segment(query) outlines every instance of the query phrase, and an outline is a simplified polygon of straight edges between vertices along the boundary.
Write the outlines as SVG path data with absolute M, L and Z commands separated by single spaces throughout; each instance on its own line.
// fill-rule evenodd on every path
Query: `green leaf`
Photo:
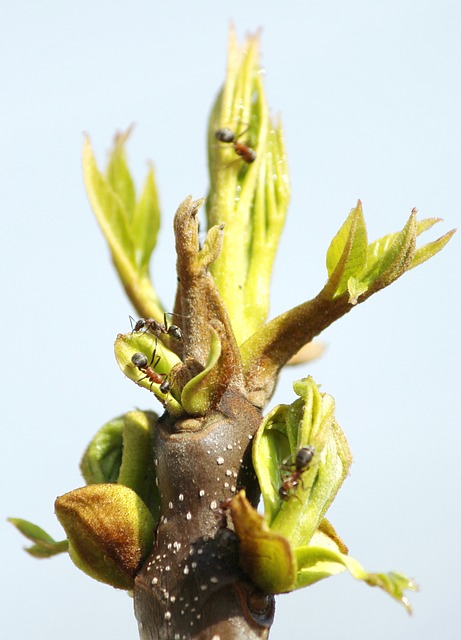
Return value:
M 403 592 L 407 590 L 416 591 L 417 587 L 411 579 L 400 573 L 367 573 L 359 562 L 347 555 L 347 549 L 329 522 L 323 521 L 313 536 L 310 546 L 292 544 L 272 527 L 268 527 L 266 521 L 251 505 L 245 497 L 245 492 L 241 491 L 229 504 L 235 531 L 239 537 L 240 565 L 245 572 L 258 587 L 266 593 L 282 593 L 305 587 L 326 578 L 348 570 L 353 577 L 370 585 L 381 588 L 404 606 L 411 613 L 410 603 Z
M 453 229 L 442 236 L 436 240 L 427 244 L 416 250 L 412 261 L 408 269 L 411 269 L 421 264 L 429 259 L 442 250 L 454 234 L 456 230 Z
M 327 394 L 321 393 L 311 377 L 295 382 L 294 390 L 301 397 L 289 406 L 277 407 L 265 418 L 256 434 L 253 449 L 253 461 L 264 501 L 266 519 L 272 531 L 281 534 L 295 547 L 302 541 L 306 543 L 313 536 L 344 479 L 351 463 L 351 456 L 344 436 L 334 417 L 334 400 Z M 288 459 L 293 462 L 299 449 L 307 445 L 313 446 L 316 452 L 309 467 L 300 474 L 298 484 L 285 501 L 278 493 L 287 474 L 282 465 Z
M 166 394 L 159 389 L 164 377 L 168 377 L 173 367 L 182 363 L 179 357 L 163 345 L 161 341 L 151 334 L 136 332 L 137 333 L 119 334 L 114 345 L 115 354 L 119 367 L 126 376 L 155 395 L 171 414 L 180 416 L 185 412 L 179 402 L 179 394 L 173 386 Z M 135 353 L 141 353 L 146 356 L 149 367 L 163 378 L 155 382 L 132 362 L 132 358 Z
M 393 572 L 387 573 L 368 573 L 358 561 L 331 548 L 310 546 L 296 548 L 296 557 L 298 565 L 298 572 L 295 589 L 310 585 L 319 580 L 346 570 L 356 579 L 364 581 L 370 586 L 375 586 L 381 588 L 404 606 L 410 614 L 411 608 L 408 599 L 404 594 L 405 590 L 416 591 L 418 588 L 414 581 L 402 574 Z
M 227 73 L 224 87 L 220 92 L 211 113 L 208 130 L 208 149 L 210 172 L 210 191 L 207 200 L 207 216 L 208 228 L 225 223 L 225 232 L 222 252 L 209 269 L 226 306 L 238 344 L 240 344 L 265 322 L 269 310 L 270 280 L 277 246 L 284 223 L 290 196 L 289 176 L 281 123 L 270 119 L 259 60 L 259 36 L 248 37 L 242 47 L 238 46 L 233 29 L 230 36 Z M 221 128 L 229 128 L 234 134 L 233 141 L 225 143 L 218 141 L 215 134 Z M 252 162 L 245 162 L 244 158 L 236 153 L 237 145 L 253 149 L 255 156 Z
M 361 202 L 359 201 L 333 239 L 327 251 L 326 263 L 329 280 L 328 284 L 331 289 L 330 296 L 335 297 L 344 293 L 347 289 L 348 282 L 351 277 L 358 277 L 362 272 L 367 260 L 368 243 L 366 227 L 362 210 Z
M 137 264 L 141 273 L 147 273 L 151 256 L 156 245 L 160 224 L 160 210 L 158 196 L 153 167 L 151 166 L 147 175 L 142 194 L 135 207 L 132 222 L 132 232 L 136 255 Z
M 91 484 L 113 482 L 117 482 L 122 458 L 123 444 L 124 416 L 120 416 L 105 424 L 96 434 L 84 453 L 80 465 L 80 469 L 84 479 L 87 484 Z
M 218 383 L 219 377 L 221 373 L 219 369 L 220 358 L 222 354 L 221 341 L 216 331 L 212 330 L 210 349 L 208 359 L 205 368 L 188 382 L 183 389 L 181 396 L 181 403 L 186 412 L 190 415 L 204 415 L 212 409 L 216 404 L 216 396 L 220 391 Z
M 400 232 L 395 233 L 387 234 L 387 235 L 373 242 L 369 245 L 368 256 L 366 267 L 365 271 L 371 271 L 378 261 L 382 259 L 382 258 L 397 238 Z
M 279 511 L 280 507 L 280 498 L 278 494 L 278 489 L 280 482 L 280 468 L 284 460 L 290 456 L 291 452 L 286 431 L 286 413 L 289 405 L 278 405 L 264 419 L 264 421 L 255 436 L 253 448 L 253 462 L 264 502 L 264 513 L 268 523 L 271 523 Z
M 68 540 L 56 541 L 40 527 L 23 519 L 15 518 L 8 518 L 8 521 L 12 523 L 25 537 L 36 544 L 24 549 L 35 558 L 47 558 L 68 551 Z
M 202 246 L 197 256 L 197 267 L 203 270 L 205 270 L 217 259 L 221 252 L 223 244 L 224 234 L 224 225 L 217 225 L 208 230 Z
M 370 289 L 372 288 L 376 291 L 389 285 L 404 273 L 408 268 L 413 258 L 415 250 L 417 229 L 416 218 L 416 213 L 414 210 L 402 231 L 394 237 L 384 237 L 382 245 L 376 245 L 374 251 L 378 253 L 380 257 L 375 261 L 371 267 L 360 279 L 362 283 L 366 283 Z
M 241 366 L 238 348 L 232 335 L 228 333 L 224 324 L 215 319 L 210 322 L 211 338 L 207 361 L 203 369 L 194 372 L 193 376 L 185 385 L 181 394 L 181 404 L 188 414 L 197 416 L 205 415 L 218 406 L 219 402 L 229 387 L 241 391 L 243 386 L 241 372 Z
M 356 305 L 360 296 L 362 296 L 368 290 L 368 286 L 360 281 L 354 277 L 350 277 L 347 284 L 347 290 L 349 294 L 349 298 L 348 302 L 352 305 Z
M 369 244 L 367 265 L 365 270 L 370 271 L 375 264 L 380 260 L 399 236 L 399 232 L 394 232 L 383 237 Z M 416 222 L 416 235 L 418 236 L 425 231 L 431 228 L 435 224 L 442 220 L 439 218 L 429 218 Z M 412 213 L 416 213 L 415 209 Z
M 104 178 L 99 170 L 88 138 L 86 137 L 84 142 L 83 155 L 83 170 L 86 189 L 93 210 L 109 245 L 114 261 L 119 262 L 128 262 L 131 266 L 135 265 L 134 249 L 128 224 L 128 214 L 121 199 Z
M 298 564 L 298 573 L 296 583 L 294 589 L 297 589 L 312 585 L 320 580 L 336 575 L 345 571 L 347 567 L 342 563 L 334 560 L 335 556 L 333 552 L 323 547 L 309 546 L 297 548 L 296 553 Z
M 250 335 L 266 321 L 269 312 L 270 296 L 270 279 L 279 241 L 285 222 L 290 196 L 290 189 L 286 153 L 281 123 L 275 125 L 270 122 L 267 140 L 267 153 L 265 159 L 261 166 L 255 193 L 251 217 L 251 231 L 249 239 L 249 258 L 248 269 L 244 287 L 245 323 L 246 335 Z
M 124 133 L 118 133 L 115 137 L 114 146 L 110 153 L 108 165 L 106 171 L 106 179 L 108 184 L 114 193 L 118 195 L 126 213 L 126 218 L 129 222 L 132 217 L 135 205 L 136 198 L 135 187 L 129 170 L 126 161 L 125 148 L 125 144 L 131 132 L 131 127 Z
M 143 501 L 149 508 L 156 522 L 160 511 L 160 496 L 156 481 L 156 474 L 153 451 L 154 430 L 158 419 L 158 415 L 151 411 L 137 411 L 127 412 L 124 416 L 123 445 L 123 455 L 118 478 L 118 483 L 126 486 L 136 492 Z
M 154 518 L 158 516 L 160 500 L 155 481 L 155 467 L 153 463 L 152 444 L 153 432 L 158 416 L 153 412 L 132 411 L 125 414 L 105 424 L 97 433 L 85 451 L 80 466 L 84 478 L 87 484 L 108 483 L 118 483 L 128 487 L 136 492 L 149 507 Z
M 99 170 L 89 140 L 85 137 L 83 151 L 83 171 L 86 188 L 91 206 L 108 244 L 113 262 L 125 290 L 139 315 L 145 318 L 152 317 L 161 322 L 163 317 L 163 309 L 153 288 L 148 271 L 148 263 L 155 244 L 159 221 L 158 206 L 152 170 L 148 176 L 144 191 L 139 202 L 135 204 L 134 186 L 125 160 L 124 146 L 128 133 L 117 136 L 110 159 L 107 180 Z

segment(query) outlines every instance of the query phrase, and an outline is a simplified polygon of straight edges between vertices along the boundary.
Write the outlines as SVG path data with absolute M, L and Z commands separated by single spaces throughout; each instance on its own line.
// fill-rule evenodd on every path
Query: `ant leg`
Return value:
M 153 364 L 157 349 L 158 343 L 158 339 L 156 336 L 156 341 L 155 346 L 150 363 L 149 362 L 149 367 L 155 368 L 158 364 L 161 358 L 161 356 L 159 355 L 156 360 L 154 364 Z
M 237 141 L 249 130 L 250 126 L 249 124 L 245 129 L 244 129 L 235 137 L 235 141 Z
M 305 492 L 306 488 L 304 484 L 302 476 L 300 474 L 299 479 L 299 480 L 301 484 L 303 490 L 304 490 Z

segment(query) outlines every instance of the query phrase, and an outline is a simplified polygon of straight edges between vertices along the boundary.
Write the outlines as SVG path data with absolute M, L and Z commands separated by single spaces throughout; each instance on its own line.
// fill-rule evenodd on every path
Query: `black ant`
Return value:
M 136 381 L 137 385 L 143 380 L 147 378 L 151 381 L 150 390 L 152 390 L 152 385 L 155 383 L 160 385 L 159 388 L 162 393 L 166 394 L 170 389 L 170 384 L 166 375 L 157 373 L 154 369 L 160 360 L 160 354 L 154 362 L 156 354 L 156 348 L 155 348 L 150 362 L 149 363 L 146 355 L 142 353 L 138 352 L 134 354 L 131 359 L 132 363 L 145 375 Z
M 160 337 L 160 334 L 166 334 L 181 342 L 182 338 L 182 331 L 177 325 L 173 325 L 168 326 L 167 322 L 166 313 L 164 313 L 164 324 L 161 323 L 152 318 L 148 318 L 146 319 L 142 318 L 135 322 L 134 327 L 133 325 L 134 319 L 130 317 L 132 324 L 132 333 L 144 330 L 144 332 L 149 331 L 157 337 Z
M 278 491 L 279 497 L 286 502 L 295 493 L 300 481 L 304 489 L 302 478 L 302 475 L 309 467 L 315 453 L 315 450 L 313 446 L 308 445 L 303 447 L 297 452 L 294 463 L 284 464 L 281 467 L 282 470 L 290 471 L 289 475 L 285 477 L 281 486 Z
M 224 143 L 231 143 L 237 155 L 239 155 L 245 162 L 249 164 L 254 162 L 256 158 L 256 152 L 251 148 L 237 141 L 246 131 L 246 129 L 237 136 L 235 135 L 233 131 L 227 128 L 221 128 L 215 131 L 215 135 L 216 139 Z

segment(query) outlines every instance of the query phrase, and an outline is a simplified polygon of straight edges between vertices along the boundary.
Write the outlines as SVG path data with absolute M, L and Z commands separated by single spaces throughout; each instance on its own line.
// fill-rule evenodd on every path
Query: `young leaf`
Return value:
M 229 44 L 228 69 L 225 84 L 212 110 L 208 132 L 208 146 L 210 170 L 210 192 L 207 201 L 207 214 L 208 228 L 224 223 L 226 229 L 222 252 L 210 268 L 217 287 L 225 302 L 238 345 L 266 321 L 269 308 L 270 280 L 276 249 L 287 211 L 290 194 L 287 164 L 280 121 L 275 125 L 270 119 L 259 64 L 259 40 L 257 36 L 248 38 L 240 49 L 232 31 Z M 223 130 L 229 133 L 229 138 L 222 142 L 218 133 Z
M 121 416 L 110 421 L 103 426 L 96 434 L 83 455 L 80 465 L 81 472 L 84 479 L 87 484 L 117 482 L 119 474 L 122 457 L 123 445 L 123 440 L 124 418 Z
M 366 263 L 368 246 L 367 233 L 360 200 L 333 239 L 327 252 L 326 263 L 332 297 L 338 296 L 347 290 L 348 281 L 350 277 L 356 277 L 360 275 Z
M 366 583 L 371 586 L 376 586 L 381 588 L 404 606 L 408 613 L 412 613 L 408 599 L 404 594 L 404 590 L 417 591 L 418 587 L 413 580 L 402 574 L 394 572 L 386 573 L 368 573 L 357 560 L 330 548 L 310 546 L 296 548 L 296 557 L 298 565 L 298 572 L 295 589 L 310 585 L 323 578 L 348 570 L 353 577 Z
M 369 246 L 367 263 L 365 271 L 370 271 L 375 264 L 382 258 L 399 235 L 399 232 L 395 232 L 387 235 L 373 242 Z M 430 228 L 435 224 L 442 220 L 439 218 L 430 218 L 422 220 L 416 222 L 416 235 L 418 236 Z M 412 213 L 416 213 L 416 209 L 414 209 Z
M 368 286 L 364 283 L 360 282 L 357 278 L 351 276 L 348 281 L 347 286 L 347 290 L 349 294 L 349 298 L 348 303 L 355 306 L 358 302 L 359 297 L 363 295 L 368 290 Z
M 148 272 L 149 264 L 152 253 L 155 248 L 160 225 L 160 210 L 158 196 L 153 167 L 151 166 L 148 173 L 140 199 L 136 203 L 133 214 L 131 226 L 136 255 L 136 259 L 140 273 L 144 275 Z
M 68 551 L 68 540 L 56 541 L 40 527 L 23 519 L 15 518 L 8 518 L 8 521 L 12 523 L 25 537 L 36 544 L 25 548 L 28 553 L 34 557 L 39 558 L 44 558 L 51 557 L 60 553 Z
M 412 269 L 426 261 L 442 250 L 454 234 L 456 230 L 453 229 L 442 236 L 436 240 L 426 244 L 416 250 L 411 263 L 408 269 Z
M 290 456 L 291 452 L 286 431 L 286 413 L 289 405 L 279 405 L 265 416 L 264 421 L 255 436 L 253 448 L 253 463 L 258 479 L 264 503 L 264 512 L 267 522 L 271 523 L 280 509 L 280 498 L 278 492 L 278 488 L 280 484 L 280 468 L 284 460 Z
M 85 136 L 83 152 L 83 169 L 85 184 L 91 206 L 109 246 L 113 262 L 126 292 L 140 316 L 147 318 L 151 317 L 161 322 L 163 315 L 163 310 L 149 277 L 148 262 L 155 244 L 159 221 L 159 213 L 152 171 L 148 176 L 146 185 L 140 201 L 136 206 L 134 199 L 134 186 L 125 160 L 124 147 L 128 133 L 116 137 L 115 146 L 110 159 L 107 178 L 103 177 L 97 166 L 89 139 Z
M 107 240 L 115 263 L 126 263 L 125 270 L 135 266 L 134 249 L 128 223 L 128 215 L 121 199 L 104 178 L 98 169 L 89 139 L 86 137 L 84 142 L 83 155 L 83 170 L 86 188 L 90 202 L 99 224 Z
M 374 263 L 372 267 L 360 278 L 362 282 L 368 284 L 369 289 L 376 291 L 389 285 L 404 273 L 410 265 L 414 255 L 416 243 L 416 234 L 417 230 L 416 221 L 416 210 L 414 210 L 402 231 L 396 236 L 390 244 L 386 241 L 385 248 L 381 247 L 380 251 L 381 255 Z
M 135 491 L 138 495 L 149 508 L 156 521 L 160 510 L 160 497 L 156 481 L 156 473 L 153 458 L 153 441 L 154 431 L 158 416 L 152 411 L 137 411 L 127 412 L 123 417 L 124 422 L 123 437 L 123 453 L 117 482 Z
M 106 179 L 113 192 L 117 194 L 123 205 L 127 221 L 131 221 L 135 205 L 136 198 L 135 187 L 128 167 L 126 161 L 125 148 L 125 144 L 131 132 L 131 128 L 124 133 L 118 133 L 115 137 L 114 146 L 110 153 L 108 165 L 106 171 Z
M 168 376 L 174 366 L 181 363 L 179 357 L 164 346 L 162 342 L 149 333 L 131 333 L 127 334 L 119 334 L 115 342 L 114 349 L 118 365 L 124 374 L 139 385 L 149 390 L 168 408 L 169 412 L 175 415 L 181 415 L 183 410 L 176 397 L 178 394 L 174 388 L 166 392 L 160 388 L 162 383 Z M 151 373 L 146 373 L 146 368 L 137 366 L 133 361 L 133 355 L 141 353 L 147 358 L 146 365 Z M 159 375 L 154 377 L 153 372 Z
M 334 419 L 334 400 L 327 394 L 321 393 L 311 377 L 294 383 L 295 392 L 301 397 L 289 406 L 276 407 L 262 423 L 255 437 L 253 449 L 253 460 L 265 505 L 265 516 L 272 530 L 284 536 L 295 547 L 310 540 L 319 526 L 328 508 L 347 474 L 351 461 L 351 456 L 345 439 L 339 426 Z M 288 484 L 284 494 L 280 490 L 290 471 L 284 471 L 283 463 L 289 460 L 293 464 L 299 450 L 307 445 L 314 447 L 314 456 L 311 462 L 295 476 L 296 484 Z

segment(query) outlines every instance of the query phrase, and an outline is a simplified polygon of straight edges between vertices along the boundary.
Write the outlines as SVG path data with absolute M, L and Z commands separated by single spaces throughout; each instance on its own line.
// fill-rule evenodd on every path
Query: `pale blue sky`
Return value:
M 189 193 L 198 198 L 207 193 L 205 134 L 207 115 L 224 75 L 228 24 L 232 18 L 239 35 L 262 26 L 262 54 L 268 97 L 274 113 L 282 113 L 292 178 L 292 203 L 274 274 L 271 316 L 316 294 L 325 281 L 325 253 L 330 240 L 358 198 L 362 199 L 371 240 L 403 226 L 414 205 L 423 217 L 442 216 L 445 220 L 426 238 L 430 240 L 460 224 L 461 200 L 461 5 L 455 0 L 407 0 L 254 2 L 83 0 L 79 2 L 17 0 L 0 10 L 1 138 L 0 179 L 3 238 L 1 255 L 3 364 L 0 374 L 3 398 L 1 463 L 3 485 L 0 522 L 9 515 L 29 518 L 58 538 L 63 534 L 52 510 L 55 497 L 83 484 L 78 467 L 81 454 L 94 433 L 105 421 L 136 406 L 151 408 L 152 398 L 121 375 L 112 353 L 115 334 L 128 330 L 131 309 L 111 268 L 105 243 L 89 209 L 82 183 L 80 161 L 83 132 L 89 132 L 101 164 L 116 130 L 136 124 L 127 152 L 139 185 L 149 159 L 155 164 L 164 219 L 160 243 L 152 264 L 154 281 L 168 309 L 173 305 L 175 281 L 171 223 L 175 207 Z M 460 274 L 459 239 L 456 235 L 443 252 L 335 324 L 322 336 L 329 346 L 323 361 L 285 373 L 271 405 L 293 401 L 292 380 L 310 373 L 337 401 L 337 417 L 348 437 L 356 462 L 329 515 L 355 557 L 369 570 L 399 570 L 413 576 L 423 589 L 412 597 L 413 618 L 384 594 L 343 575 L 279 600 L 271 640 L 293 637 L 418 640 L 459 638 L 460 506 L 460 420 L 455 408 L 460 386 L 458 324 L 461 311 L 455 276 Z M 1 636 L 15 640 L 137 638 L 131 600 L 125 594 L 95 582 L 74 568 L 66 556 L 38 562 L 21 551 L 22 538 L 9 525 L 1 524 Z

